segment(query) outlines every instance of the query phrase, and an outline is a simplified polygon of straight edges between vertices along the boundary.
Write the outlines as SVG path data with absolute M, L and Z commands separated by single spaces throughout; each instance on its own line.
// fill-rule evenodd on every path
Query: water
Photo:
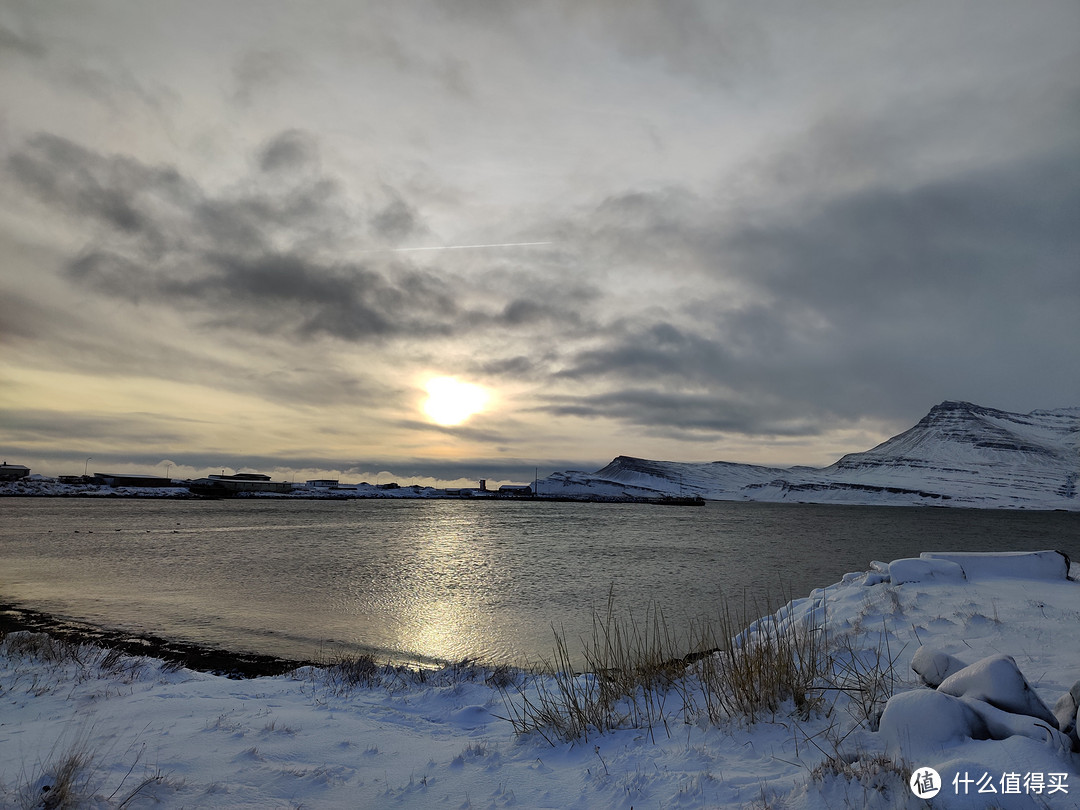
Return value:
M 338 651 L 369 651 L 391 660 L 440 661 L 472 657 L 493 662 L 527 663 L 550 657 L 556 627 L 572 640 L 590 632 L 593 609 L 603 609 L 610 589 L 618 606 L 642 613 L 647 605 L 659 606 L 673 627 L 719 615 L 725 599 L 756 604 L 804 595 L 878 559 L 887 561 L 929 550 L 1028 550 L 1054 548 L 1080 556 L 1080 514 L 939 509 L 719 503 L 693 508 L 616 504 L 386 500 L 320 501 L 247 500 L 225 501 L 7 498 L 0 500 L 0 600 L 95 624 L 235 649 L 303 659 Z

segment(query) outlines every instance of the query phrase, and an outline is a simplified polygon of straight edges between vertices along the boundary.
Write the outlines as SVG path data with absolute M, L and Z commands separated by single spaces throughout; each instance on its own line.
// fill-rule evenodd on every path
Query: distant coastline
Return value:
M 560 495 L 517 491 L 510 493 L 496 491 L 468 491 L 468 495 L 458 490 L 418 486 L 382 485 L 378 486 L 362 484 L 340 489 L 297 486 L 288 491 L 242 491 L 201 494 L 192 491 L 186 482 L 172 486 L 111 486 L 107 484 L 88 483 L 74 484 L 57 482 L 53 479 L 35 477 L 0 484 L 0 497 L 82 498 L 89 499 L 110 498 L 196 500 L 265 500 L 446 500 L 472 502 L 520 503 L 525 502 L 567 502 L 699 506 L 705 503 L 706 499 L 696 496 L 626 494 L 588 493 Z

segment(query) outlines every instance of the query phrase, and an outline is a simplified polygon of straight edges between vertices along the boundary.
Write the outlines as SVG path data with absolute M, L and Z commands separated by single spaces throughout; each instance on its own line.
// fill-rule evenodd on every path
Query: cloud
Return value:
M 816 436 L 824 430 L 823 414 L 791 414 L 778 400 L 769 404 L 766 397 L 739 395 L 728 392 L 690 392 L 667 389 L 622 388 L 599 394 L 569 397 L 557 396 L 539 397 L 545 403 L 534 410 L 555 416 L 613 419 L 653 435 L 689 442 L 718 438 L 730 433 L 777 436 Z
M 291 129 L 282 132 L 271 138 L 260 148 L 258 155 L 258 164 L 261 171 L 273 173 L 304 171 L 318 171 L 320 162 L 317 142 L 311 134 L 298 129 Z
M 152 432 L 160 443 L 181 445 L 187 440 L 191 426 L 208 425 L 207 421 L 178 416 L 163 419 L 160 414 L 130 412 L 124 414 L 122 420 L 111 414 L 62 411 L 45 408 L 39 408 L 32 411 L 21 409 L 1 411 L 11 445 L 29 448 L 36 454 L 38 445 L 58 443 L 68 446 L 85 446 L 122 448 L 129 444 L 136 444 Z
M 309 13 L 252 14 L 243 3 L 214 21 L 148 7 L 132 15 L 46 13 L 33 4 L 4 16 L 0 56 L 22 93 L 7 94 L 0 232 L 12 271 L 2 282 L 7 363 L 20 369 L 78 370 L 116 385 L 127 374 L 266 399 L 298 420 L 324 402 L 333 421 L 360 402 L 368 435 L 390 428 L 403 455 L 436 435 L 408 419 L 417 378 L 429 373 L 458 374 L 501 391 L 506 414 L 439 441 L 512 454 L 511 440 L 614 450 L 640 436 L 685 443 L 776 436 L 817 445 L 858 425 L 909 424 L 937 400 L 964 399 L 1015 410 L 1080 402 L 1075 366 L 1080 132 L 1074 7 L 1062 3 L 1029 14 L 1007 3 L 852 8 L 685 2 L 542 1 L 522 6 L 465 0 L 448 4 L 366 6 L 330 2 Z M 529 248 L 405 252 L 400 248 L 543 241 Z
M 418 210 L 395 192 L 390 191 L 387 195 L 390 199 L 372 215 L 370 223 L 371 231 L 381 243 L 399 244 L 408 237 L 417 238 L 426 233 L 427 229 L 422 223 Z
M 9 159 L 9 170 L 22 186 L 47 205 L 94 227 L 91 245 L 69 263 L 68 276 L 84 286 L 112 297 L 185 309 L 201 314 L 205 323 L 230 323 L 263 333 L 286 332 L 303 337 L 324 333 L 352 341 L 410 333 L 418 335 L 449 332 L 458 309 L 450 286 L 440 278 L 398 262 L 373 262 L 366 265 L 316 257 L 344 253 L 350 206 L 337 182 L 318 176 L 303 178 L 284 188 L 211 196 L 171 167 L 149 167 L 131 158 L 103 156 L 56 136 L 38 135 Z M 259 165 L 264 171 L 285 172 L 318 164 L 313 138 L 292 130 L 275 137 L 259 151 Z M 390 193 L 388 202 L 367 214 L 373 231 L 396 237 L 417 229 L 418 214 L 397 195 Z
M 286 47 L 257 47 L 245 50 L 235 61 L 232 69 L 235 86 L 233 99 L 243 107 L 249 106 L 262 94 L 269 93 L 290 81 L 300 77 L 305 71 L 305 62 L 294 49 Z
M 318 173 L 317 141 L 307 133 L 291 129 L 269 139 L 256 153 L 259 172 L 288 177 L 284 185 L 245 183 L 240 190 L 212 195 L 170 166 L 149 166 L 129 157 L 103 155 L 56 136 L 40 133 L 9 158 L 8 167 L 14 178 L 40 201 L 91 227 L 88 246 L 68 263 L 67 276 L 79 285 L 114 299 L 159 306 L 190 314 L 204 327 L 284 335 L 304 339 L 327 336 L 352 342 L 457 335 L 496 327 L 510 330 L 581 322 L 579 310 L 597 295 L 581 282 L 568 287 L 533 277 L 522 284 L 493 269 L 482 284 L 442 267 L 437 272 L 387 254 L 369 254 L 365 261 L 349 259 L 355 228 L 350 225 L 357 207 L 339 183 Z M 360 214 L 379 241 L 392 243 L 427 230 L 418 210 L 385 184 L 372 195 L 377 202 Z
M 768 52 L 767 40 L 761 22 L 737 3 L 639 0 L 612 2 L 608 0 L 554 0 L 530 4 L 524 8 L 479 0 L 451 3 L 449 14 L 472 25 L 480 24 L 497 28 L 504 35 L 536 48 L 550 30 L 562 31 L 563 47 L 599 50 L 610 49 L 617 59 L 639 64 L 645 68 L 657 66 L 680 77 L 706 82 L 728 84 L 752 68 L 760 69 Z
M 712 199 L 673 188 L 609 197 L 575 227 L 584 249 L 627 274 L 640 264 L 680 268 L 669 276 L 683 297 L 659 295 L 635 315 L 621 312 L 597 330 L 594 342 L 569 346 L 553 380 L 574 383 L 544 409 L 550 413 L 612 419 L 635 426 L 752 434 L 811 435 L 836 418 L 857 419 L 861 413 L 894 419 L 961 391 L 976 392 L 992 404 L 1002 396 L 995 376 L 1007 367 L 1030 401 L 1068 402 L 1080 397 L 1077 382 L 1044 372 L 1074 363 L 1075 312 L 1080 310 L 1080 232 L 1080 167 L 1073 151 L 1063 150 L 960 171 L 920 183 L 878 177 L 855 187 L 821 188 L 818 200 L 796 196 L 769 209 L 731 208 L 720 195 Z M 1041 357 L 1034 367 L 1023 358 Z M 1016 400 L 1002 406 L 1025 408 Z
M 39 59 L 47 55 L 47 49 L 43 43 L 35 38 L 17 33 L 4 25 L 0 24 L 0 56 L 10 54 L 19 57 L 24 57 L 34 59 Z

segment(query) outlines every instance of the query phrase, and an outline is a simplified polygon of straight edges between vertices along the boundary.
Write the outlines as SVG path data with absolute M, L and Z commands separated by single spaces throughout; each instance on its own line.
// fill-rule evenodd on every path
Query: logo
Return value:
M 920 767 L 915 770 L 909 781 L 910 788 L 915 796 L 922 799 L 928 799 L 937 795 L 942 786 L 941 778 L 938 772 L 932 768 L 926 767 Z

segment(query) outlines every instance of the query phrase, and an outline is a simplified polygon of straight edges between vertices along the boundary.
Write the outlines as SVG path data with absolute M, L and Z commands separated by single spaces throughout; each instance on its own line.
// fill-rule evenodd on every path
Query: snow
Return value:
M 917 425 L 865 452 L 848 454 L 826 468 L 794 467 L 788 469 L 725 462 L 697 463 L 656 461 L 620 456 L 596 473 L 560 472 L 539 482 L 541 493 L 616 496 L 624 490 L 639 497 L 666 494 L 702 495 L 705 499 L 879 505 L 924 505 L 983 508 L 1080 510 L 1080 407 L 1016 414 L 962 402 L 945 402 L 933 408 Z
M 921 646 L 912 658 L 911 665 L 913 671 L 918 674 L 926 685 L 936 688 L 947 678 L 954 673 L 964 668 L 963 662 L 956 658 L 945 653 L 927 646 Z
M 41 636 L 10 633 L 0 647 L 0 791 L 6 807 L 47 806 L 56 764 L 81 751 L 87 760 L 75 787 L 88 807 L 241 807 L 652 808 L 779 807 L 808 810 L 842 807 L 926 807 L 907 785 L 917 769 L 935 768 L 943 785 L 932 807 L 1080 807 L 1080 744 L 1046 715 L 1054 705 L 1075 724 L 1074 686 L 1080 678 L 1080 583 L 1049 570 L 1017 577 L 1005 555 L 965 559 L 979 576 L 940 577 L 935 565 L 899 584 L 888 576 L 899 561 L 854 573 L 757 621 L 743 642 L 783 627 L 813 630 L 838 651 L 831 674 L 800 708 L 790 700 L 754 721 L 740 716 L 713 719 L 669 688 L 651 728 L 640 722 L 568 742 L 534 732 L 518 734 L 509 719 L 525 697 L 535 698 L 539 675 L 465 664 L 421 674 L 380 667 L 349 683 L 326 668 L 306 668 L 287 675 L 237 680 L 83 646 L 73 655 L 51 655 Z M 937 690 L 915 674 L 911 665 L 936 674 Z

